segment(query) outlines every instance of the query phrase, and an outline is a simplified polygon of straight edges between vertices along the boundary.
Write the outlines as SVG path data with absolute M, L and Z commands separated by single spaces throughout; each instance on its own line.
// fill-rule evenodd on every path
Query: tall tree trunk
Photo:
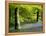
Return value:
M 39 11 L 37 11 L 37 23 L 38 21 L 39 15 Z
M 18 28 L 17 17 L 17 9 L 19 8 L 15 8 L 15 30 L 19 29 Z

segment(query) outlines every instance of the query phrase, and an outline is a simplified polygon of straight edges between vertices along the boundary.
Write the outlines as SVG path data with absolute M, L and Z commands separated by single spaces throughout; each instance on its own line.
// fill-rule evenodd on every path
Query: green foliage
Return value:
M 34 23 L 37 19 L 37 12 L 39 12 L 39 15 L 41 13 L 42 9 L 43 8 L 39 5 L 26 5 L 20 4 L 22 5 L 17 4 L 19 5 L 12 3 L 9 4 L 10 17 L 10 24 L 15 24 L 15 9 L 16 7 L 19 8 L 19 20 L 21 23 L 25 23 L 29 22 L 30 23 Z

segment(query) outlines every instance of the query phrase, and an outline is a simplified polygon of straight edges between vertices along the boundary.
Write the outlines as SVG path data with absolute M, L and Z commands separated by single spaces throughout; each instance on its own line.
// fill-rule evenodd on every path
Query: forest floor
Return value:
M 30 23 L 32 24 L 26 24 L 19 26 L 22 28 L 18 31 L 21 32 L 41 32 L 42 30 L 42 23 L 40 21 L 34 24 Z M 13 26 L 10 30 L 10 31 L 15 32 L 15 30 Z

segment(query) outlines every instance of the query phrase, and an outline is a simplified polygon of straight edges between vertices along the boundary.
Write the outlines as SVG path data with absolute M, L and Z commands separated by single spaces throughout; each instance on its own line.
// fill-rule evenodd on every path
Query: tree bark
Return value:
M 17 17 L 17 8 L 15 8 L 15 30 L 19 29 L 18 28 Z
M 39 13 L 39 9 L 37 12 L 37 21 L 38 23 Z

